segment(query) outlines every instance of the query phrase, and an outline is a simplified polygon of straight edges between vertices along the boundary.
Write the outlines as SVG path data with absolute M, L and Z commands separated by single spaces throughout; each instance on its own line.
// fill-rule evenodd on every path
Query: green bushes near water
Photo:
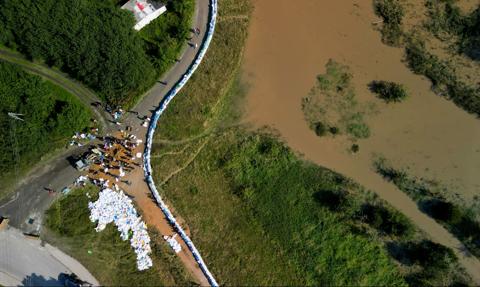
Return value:
M 456 263 L 456 258 L 452 250 L 426 239 L 417 242 L 413 241 L 408 241 L 400 243 L 394 242 L 387 244 L 387 248 L 392 257 L 406 266 L 422 266 L 421 271 L 415 271 L 405 277 L 407 283 L 411 286 L 468 286 L 468 282 L 462 275 L 452 272 L 451 265 Z
M 450 0 L 427 0 L 426 5 L 429 15 L 429 19 L 426 24 L 427 28 L 439 38 L 442 39 L 452 37 L 456 37 L 457 42 L 456 44 L 458 52 L 463 53 L 475 60 L 480 60 L 480 7 L 477 8 L 469 14 L 463 13 L 456 3 L 456 1 Z
M 158 18 L 148 27 L 138 34 L 133 28 L 135 21 L 132 13 L 121 9 L 110 1 L 81 0 L 77 1 L 55 0 L 36 1 L 32 0 L 22 1 L 21 5 L 15 0 L 0 1 L 0 43 L 21 52 L 33 60 L 41 60 L 62 70 L 91 88 L 110 104 L 132 105 L 144 91 L 150 87 L 158 76 L 167 69 L 175 59 L 187 34 L 193 9 L 193 0 L 168 1 L 170 11 Z
M 423 40 L 417 38 L 413 32 L 402 32 L 402 19 L 405 13 L 400 0 L 374 0 L 375 13 L 383 18 L 384 22 L 382 30 L 382 36 L 386 44 L 397 46 L 401 44 L 405 46 L 406 60 L 411 70 L 418 74 L 424 75 L 432 81 L 434 91 L 438 94 L 445 96 L 467 112 L 480 115 L 480 86 L 471 86 L 458 79 L 454 68 L 446 62 L 428 51 Z M 473 59 L 480 59 L 480 7 L 468 15 L 464 15 L 453 0 L 427 0 L 426 5 L 429 14 L 429 18 L 425 25 L 428 30 L 441 39 L 447 36 L 458 38 L 456 49 L 468 55 Z
M 379 98 L 383 99 L 386 103 L 395 102 L 400 102 L 404 100 L 408 95 L 406 90 L 404 86 L 393 82 L 381 81 L 374 81 L 370 83 L 369 87 L 371 91 L 377 94 Z
M 8 186 L 7 182 L 14 179 L 15 170 L 22 172 L 32 165 L 38 162 L 41 157 L 57 148 L 64 146 L 67 140 L 77 131 L 83 130 L 89 126 L 91 115 L 89 110 L 75 97 L 59 87 L 36 76 L 28 74 L 16 66 L 9 64 L 0 61 L 0 159 L 0 180 L 3 186 Z M 9 112 L 23 114 L 24 121 L 16 121 L 7 116 Z
M 400 189 L 416 201 L 421 211 L 427 214 L 443 225 L 447 229 L 451 232 L 476 256 L 480 256 L 480 223 L 475 219 L 475 215 L 467 208 L 456 203 L 446 199 L 443 195 L 438 192 L 432 184 L 424 180 L 415 178 L 409 175 L 404 171 L 393 168 L 386 160 L 381 158 L 375 161 L 374 165 L 378 173 L 382 175 L 387 180 L 391 181 Z
M 374 7 L 375 13 L 383 19 L 383 22 L 381 30 L 382 36 L 382 41 L 387 44 L 394 46 L 398 46 L 402 43 L 402 39 L 404 35 L 402 28 L 402 24 L 405 13 L 404 9 L 399 0 L 374 0 Z
M 457 105 L 466 111 L 480 116 L 480 87 L 473 87 L 466 84 L 459 80 L 455 73 L 455 70 L 436 56 L 427 51 L 423 42 L 411 40 L 406 49 L 406 58 L 410 68 L 416 73 L 424 75 L 432 81 L 434 90 L 452 100 Z

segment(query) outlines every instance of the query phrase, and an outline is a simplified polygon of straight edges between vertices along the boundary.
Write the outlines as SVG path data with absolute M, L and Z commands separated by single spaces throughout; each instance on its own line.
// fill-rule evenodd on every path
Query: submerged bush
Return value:
M 401 42 L 403 36 L 402 25 L 403 18 L 405 13 L 402 4 L 397 0 L 375 0 L 374 5 L 375 11 L 377 15 L 383 18 L 383 26 L 381 31 L 382 35 L 382 41 L 389 45 L 395 46 L 399 46 Z
M 381 81 L 372 81 L 369 86 L 370 90 L 378 95 L 378 97 L 386 101 L 387 103 L 392 102 L 400 102 L 404 100 L 407 96 L 407 92 L 404 86 L 393 82 Z

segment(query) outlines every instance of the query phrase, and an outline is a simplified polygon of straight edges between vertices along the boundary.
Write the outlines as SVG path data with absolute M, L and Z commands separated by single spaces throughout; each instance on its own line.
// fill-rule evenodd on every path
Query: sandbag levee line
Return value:
M 202 42 L 197 56 L 181 79 L 173 87 L 162 100 L 154 113 L 148 129 L 145 148 L 144 159 L 144 170 L 147 183 L 157 203 L 169 222 L 179 234 L 191 252 L 195 260 L 211 285 L 216 287 L 218 284 L 206 265 L 196 247 L 175 218 L 161 197 L 155 185 L 152 175 L 152 170 L 150 158 L 154 133 L 160 117 L 166 109 L 171 101 L 185 85 L 201 63 L 208 49 L 214 34 L 217 18 L 218 5 L 217 0 L 210 0 L 210 5 L 208 29 Z

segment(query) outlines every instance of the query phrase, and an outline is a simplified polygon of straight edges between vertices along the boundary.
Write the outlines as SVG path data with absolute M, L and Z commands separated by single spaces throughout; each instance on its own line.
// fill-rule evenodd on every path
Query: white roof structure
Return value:
M 153 2 L 148 0 L 130 0 L 126 3 L 121 8 L 133 12 L 136 20 L 136 24 L 133 28 L 138 31 L 140 30 L 162 14 L 167 10 L 165 5 L 160 3 Z

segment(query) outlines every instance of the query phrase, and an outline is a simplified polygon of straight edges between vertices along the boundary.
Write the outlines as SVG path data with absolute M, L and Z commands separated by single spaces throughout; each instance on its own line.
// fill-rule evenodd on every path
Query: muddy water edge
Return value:
M 478 260 L 461 253 L 462 244 L 432 219 L 419 211 L 415 203 L 393 185 L 384 181 L 372 168 L 373 154 L 381 154 L 398 166 L 407 167 L 413 175 L 442 181 L 467 201 L 478 195 L 480 188 L 480 134 L 480 121 L 431 91 L 429 81 L 410 72 L 403 62 L 403 50 L 382 45 L 379 33 L 371 26 L 378 18 L 374 15 L 371 0 L 350 0 L 340 1 L 318 0 L 254 0 L 255 8 L 244 60 L 243 79 L 250 87 L 247 98 L 247 114 L 244 120 L 256 127 L 270 126 L 278 130 L 282 139 L 306 159 L 341 173 L 376 193 L 407 216 L 434 240 L 456 250 L 461 262 L 476 282 L 480 285 L 480 264 Z M 309 129 L 301 108 L 301 100 L 315 84 L 316 75 L 325 72 L 325 65 L 330 58 L 350 67 L 358 100 L 365 103 L 374 103 L 377 113 L 366 118 L 373 134 L 367 139 L 359 141 L 360 153 L 352 154 L 348 151 L 349 143 L 341 138 L 319 138 Z M 404 84 L 410 92 L 410 97 L 403 103 L 387 106 L 368 91 L 367 84 L 373 80 L 388 80 Z

